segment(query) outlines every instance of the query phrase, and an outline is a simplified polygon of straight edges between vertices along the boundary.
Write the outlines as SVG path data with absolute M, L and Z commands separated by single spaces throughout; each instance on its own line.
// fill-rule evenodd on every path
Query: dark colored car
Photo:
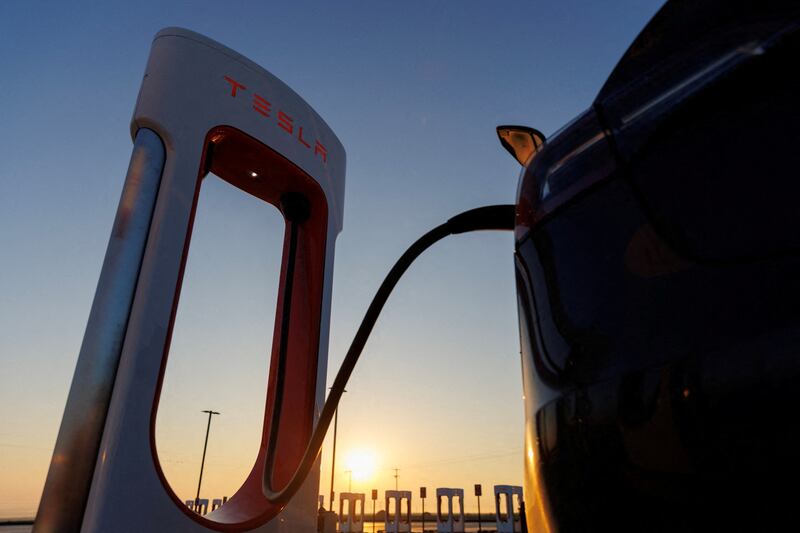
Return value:
M 626 52 L 589 109 L 541 146 L 525 161 L 519 190 L 516 227 L 516 265 L 526 411 L 526 514 L 531 531 L 627 531 L 791 528 L 797 517 L 800 458 L 800 64 L 800 19 L 797 2 L 741 1 L 669 2 L 661 9 Z

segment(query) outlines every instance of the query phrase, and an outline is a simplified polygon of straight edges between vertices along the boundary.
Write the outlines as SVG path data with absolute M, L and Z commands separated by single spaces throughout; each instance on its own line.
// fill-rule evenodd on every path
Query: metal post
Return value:
M 480 495 L 477 496 L 478 510 L 478 529 L 479 533 L 483 532 L 482 531 L 481 508 L 480 510 Z
M 348 470 L 350 469 L 344 471 L 347 473 L 349 477 L 348 480 L 348 492 L 352 492 L 352 470 Z
M 338 406 L 335 411 L 334 420 L 333 446 L 332 455 L 331 474 L 330 495 L 330 499 L 331 511 L 333 511 L 334 499 L 334 486 L 335 470 L 336 448 L 337 431 L 338 419 Z M 343 394 L 347 392 L 346 390 L 343 390 Z
M 425 504 L 424 506 L 426 495 L 427 497 L 427 487 L 420 487 L 420 497 L 422 501 L 422 532 L 424 533 L 425 531 Z
M 482 484 L 474 484 L 474 493 L 477 498 L 478 502 L 478 529 L 479 533 L 482 533 L 482 526 L 480 506 L 480 497 L 482 494 Z
M 334 498 L 334 485 L 335 471 L 336 449 L 337 426 L 338 424 L 338 407 L 335 411 L 334 420 L 333 447 L 332 454 L 331 475 L 330 494 L 330 498 L 331 506 L 333 506 Z
M 195 501 L 195 508 L 197 509 L 199 501 L 204 465 L 205 458 L 206 454 L 211 422 L 212 415 L 218 415 L 221 413 L 210 410 L 203 410 L 204 413 L 208 413 L 208 420 L 204 446 L 203 452 L 196 496 Z
M 424 502 L 425 504 L 425 500 L 426 499 L 422 498 L 422 533 L 426 532 L 425 531 L 425 507 Z
M 373 499 L 373 529 L 373 533 L 375 533 L 376 525 L 376 501 L 377 500 Z
M 395 473 L 393 477 L 395 478 L 395 489 L 397 492 L 398 488 L 399 469 L 400 468 L 395 468 L 393 469 Z

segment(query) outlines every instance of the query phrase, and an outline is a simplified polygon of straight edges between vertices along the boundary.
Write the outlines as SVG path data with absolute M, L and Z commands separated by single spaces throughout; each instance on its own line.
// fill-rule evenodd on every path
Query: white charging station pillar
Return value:
M 209 499 L 198 499 L 197 502 L 196 509 L 195 507 L 195 512 L 201 515 L 206 515 L 208 512 Z
M 319 469 L 317 465 L 295 497 L 283 508 L 266 501 L 262 493 L 262 476 L 275 396 L 276 364 L 271 364 L 269 379 L 264 385 L 266 407 L 260 454 L 243 486 L 221 507 L 202 517 L 170 489 L 159 464 L 154 437 L 156 414 L 200 183 L 209 171 L 243 191 L 281 209 L 286 222 L 283 256 L 271 358 L 286 355 L 282 417 L 279 421 L 273 487 L 283 487 L 298 466 L 324 400 L 334 243 L 342 227 L 346 153 L 333 132 L 312 108 L 290 88 L 255 63 L 216 42 L 188 30 L 167 27 L 155 36 L 131 124 L 134 148 L 34 528 L 38 532 L 90 532 L 315 531 Z
M 360 533 L 364 531 L 364 515 L 365 493 L 354 493 L 346 492 L 340 494 L 339 515 L 339 531 L 343 533 Z
M 464 500 L 464 490 L 460 488 L 436 488 L 437 506 L 437 533 L 463 533 L 465 529 Z M 446 514 L 443 510 L 443 502 L 445 498 L 447 500 L 446 507 Z M 455 513 L 454 506 L 454 501 L 458 501 L 458 509 Z
M 521 523 L 518 512 L 521 508 L 523 493 L 522 486 L 500 485 L 494 485 L 496 521 L 497 533 L 512 533 L 521 532 Z
M 411 531 L 411 491 L 387 490 L 385 493 L 385 533 L 407 533 Z M 394 512 L 390 514 L 389 509 L 392 502 L 394 503 Z

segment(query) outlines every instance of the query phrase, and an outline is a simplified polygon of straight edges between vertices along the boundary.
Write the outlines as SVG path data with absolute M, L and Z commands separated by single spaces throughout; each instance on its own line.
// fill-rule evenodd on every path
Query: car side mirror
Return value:
M 545 136 L 536 129 L 524 126 L 504 125 L 497 127 L 497 134 L 502 146 L 523 166 L 527 164 L 530 160 L 541 148 L 545 142 Z

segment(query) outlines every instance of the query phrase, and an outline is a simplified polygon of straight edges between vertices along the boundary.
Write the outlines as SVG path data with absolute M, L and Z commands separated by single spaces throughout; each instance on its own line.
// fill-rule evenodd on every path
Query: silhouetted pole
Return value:
M 333 446 L 332 455 L 331 476 L 330 495 L 330 499 L 331 511 L 333 511 L 334 497 L 334 489 L 335 469 L 336 447 L 337 430 L 338 420 L 338 405 L 335 411 L 334 422 Z M 348 391 L 344 390 L 343 389 L 343 393 Z
M 204 465 L 205 458 L 206 454 L 211 422 L 212 415 L 218 415 L 221 413 L 210 410 L 203 410 L 202 413 L 208 413 L 208 420 L 204 446 L 201 463 L 200 473 L 198 483 L 197 491 L 195 501 L 195 509 L 197 510 L 199 503 L 199 498 L 201 487 Z
M 372 529 L 372 533 L 375 533 L 376 527 L 376 502 L 378 494 L 378 493 L 377 489 L 372 489 L 373 512 L 372 515 L 373 520 L 372 521 L 373 525 Z
M 398 488 L 399 469 L 400 468 L 395 468 L 393 469 L 395 473 L 393 477 L 395 478 L 395 489 L 397 492 Z
M 478 529 L 479 533 L 483 532 L 482 531 L 481 515 L 480 502 L 480 497 L 479 495 L 477 499 L 478 503 Z
M 422 502 L 422 532 L 424 533 L 425 531 L 425 505 L 426 491 L 426 487 L 420 487 L 420 495 Z
M 482 486 L 479 484 L 475 484 L 475 495 L 477 496 L 478 512 L 478 529 L 479 533 L 482 533 L 481 512 L 480 505 L 480 497 L 482 494 Z
M 338 406 L 335 411 L 334 422 L 334 429 L 331 472 L 330 497 L 330 501 L 333 502 L 334 498 L 334 480 L 335 476 L 336 442 L 338 419 Z

